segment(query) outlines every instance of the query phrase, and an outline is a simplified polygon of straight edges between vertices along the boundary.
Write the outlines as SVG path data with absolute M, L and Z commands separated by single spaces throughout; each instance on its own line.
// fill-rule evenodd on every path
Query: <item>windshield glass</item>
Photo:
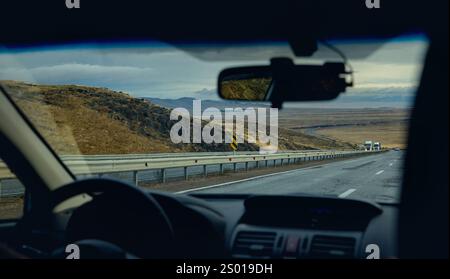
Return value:
M 278 42 L 226 45 L 198 44 L 175 46 L 155 41 L 108 44 L 77 44 L 58 47 L 39 47 L 20 49 L 0 49 L 0 83 L 74 174 L 80 178 L 96 176 L 118 178 L 142 187 L 180 193 L 303 194 L 321 195 L 366 199 L 379 202 L 398 202 L 401 183 L 402 165 L 410 115 L 422 67 L 423 56 L 427 46 L 427 40 L 419 35 L 381 43 L 373 40 L 338 42 L 329 42 L 349 56 L 354 73 L 355 85 L 335 100 L 322 102 L 288 103 L 279 111 L 269 109 L 271 104 L 220 100 L 217 94 L 217 77 L 221 70 L 233 66 L 268 65 L 271 57 L 294 57 L 287 43 Z M 320 64 L 326 61 L 341 61 L 340 57 L 321 45 L 319 51 L 311 58 L 295 58 L 295 62 Z M 269 140 L 265 142 L 251 132 L 252 127 L 264 127 Z M 370 54 L 352 59 L 352 55 L 372 49 Z M 243 131 L 243 141 L 237 136 L 240 126 Z M 236 115 L 226 116 L 231 108 Z

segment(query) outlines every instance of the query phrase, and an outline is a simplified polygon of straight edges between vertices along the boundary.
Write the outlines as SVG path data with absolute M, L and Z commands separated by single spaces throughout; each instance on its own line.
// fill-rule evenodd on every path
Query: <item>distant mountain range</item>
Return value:
M 269 103 L 258 102 L 242 101 L 236 101 L 214 100 L 202 100 L 202 110 L 208 107 L 214 107 L 223 110 L 226 108 L 231 108 L 240 107 L 244 108 L 253 107 L 270 107 Z M 171 109 L 176 108 L 184 108 L 192 111 L 193 106 L 193 102 L 196 98 L 189 97 L 185 97 L 177 99 L 164 99 L 160 98 L 144 97 L 143 99 L 147 100 L 154 104 L 158 105 L 162 107 Z
M 295 108 L 310 108 L 333 109 L 352 108 L 356 109 L 367 108 L 372 108 L 376 109 L 385 108 L 408 108 L 413 106 L 415 87 L 388 87 L 386 88 L 359 88 L 351 89 L 346 93 L 341 94 L 337 99 L 332 101 L 302 102 L 290 103 L 289 106 Z M 167 99 L 148 97 L 143 98 L 155 104 L 170 109 L 180 107 L 192 110 L 192 102 L 197 99 L 201 99 L 203 109 L 207 107 L 215 107 L 221 110 L 228 107 L 240 107 L 244 108 L 251 107 L 270 107 L 270 103 L 266 102 L 242 101 L 215 100 L 190 97 L 185 97 L 177 99 Z M 206 95 L 211 93 L 201 93 Z

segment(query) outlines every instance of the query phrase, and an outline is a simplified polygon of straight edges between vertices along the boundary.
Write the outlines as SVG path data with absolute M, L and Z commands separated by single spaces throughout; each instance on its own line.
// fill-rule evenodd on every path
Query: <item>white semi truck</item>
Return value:
M 370 140 L 366 140 L 364 143 L 364 150 L 367 151 L 381 151 L 381 143 L 379 142 L 374 142 Z
M 374 142 L 373 146 L 373 150 L 380 151 L 381 149 L 381 143 L 379 142 Z
M 371 141 L 365 141 L 364 143 L 364 147 L 365 151 L 372 151 L 373 149 L 373 142 Z

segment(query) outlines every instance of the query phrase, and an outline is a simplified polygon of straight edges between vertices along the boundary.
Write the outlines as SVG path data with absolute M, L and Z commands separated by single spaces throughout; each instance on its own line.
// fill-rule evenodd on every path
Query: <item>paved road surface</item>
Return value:
M 290 171 L 273 175 L 268 175 L 246 180 L 217 187 L 206 188 L 194 192 L 199 193 L 243 193 L 276 194 L 303 193 L 325 195 L 338 196 L 342 198 L 361 198 L 373 200 L 381 202 L 396 202 L 399 198 L 399 191 L 401 186 L 402 164 L 404 152 L 400 151 L 392 151 L 343 161 L 332 162 L 324 165 Z
M 333 162 L 323 165 L 295 170 L 248 179 L 244 181 L 206 189 L 194 191 L 200 193 L 247 193 L 270 194 L 309 193 L 309 194 L 328 195 L 353 198 L 362 198 L 385 202 L 394 202 L 398 200 L 401 181 L 402 163 L 404 152 L 400 151 L 391 151 L 380 154 Z M 12 196 L 23 193 L 23 187 L 16 179 L 2 181 L 2 196 Z M 159 170 L 141 172 L 139 176 L 141 181 L 149 181 L 156 182 L 161 178 Z M 107 175 L 103 177 L 115 177 L 132 183 L 132 173 L 122 173 L 120 174 Z M 171 169 L 167 171 L 167 179 L 183 176 L 183 169 Z M 190 175 L 196 175 L 203 173 L 203 166 L 190 168 Z M 219 166 L 208 166 L 208 173 L 219 172 Z M 246 164 L 238 164 L 238 169 L 243 169 Z M 225 166 L 227 170 L 232 170 L 232 164 Z M 273 165 L 273 161 L 269 161 L 269 166 Z M 249 164 L 250 169 L 256 166 Z

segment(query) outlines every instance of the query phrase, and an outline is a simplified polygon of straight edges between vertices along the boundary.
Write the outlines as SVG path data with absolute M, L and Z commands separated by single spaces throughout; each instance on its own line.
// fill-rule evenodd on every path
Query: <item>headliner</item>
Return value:
M 3 27 L 1 31 L 0 44 L 10 46 L 31 45 L 42 45 L 77 42 L 154 39 L 170 42 L 205 40 L 218 42 L 265 40 L 303 41 L 312 39 L 373 38 L 387 38 L 414 31 L 423 31 L 428 34 L 434 25 L 447 23 L 437 22 L 446 18 L 437 16 L 437 13 L 447 13 L 449 1 L 439 1 L 430 6 L 417 1 L 382 1 L 382 9 L 367 10 L 364 0 L 331 1 L 321 0 L 309 1 L 303 0 L 291 1 L 279 0 L 270 4 L 263 1 L 247 1 L 227 0 L 220 7 L 220 2 L 210 1 L 181 1 L 177 3 L 162 1 L 158 4 L 135 0 L 120 1 L 104 0 L 90 1 L 81 1 L 81 9 L 73 10 L 66 9 L 63 0 L 58 4 L 53 1 L 30 1 L 25 4 L 21 1 L 2 2 L 1 6 Z

